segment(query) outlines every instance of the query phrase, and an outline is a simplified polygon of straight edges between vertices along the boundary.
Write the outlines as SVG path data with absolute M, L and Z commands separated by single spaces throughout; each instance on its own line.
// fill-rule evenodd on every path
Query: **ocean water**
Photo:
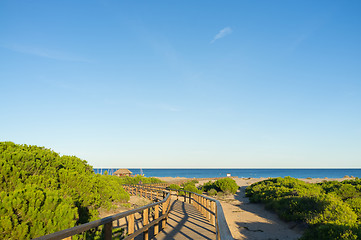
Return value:
M 198 178 L 226 177 L 228 173 L 232 176 L 243 177 L 247 178 L 250 177 L 254 178 L 265 177 L 283 177 L 288 176 L 296 178 L 305 178 L 309 177 L 314 178 L 341 178 L 345 176 L 352 176 L 361 178 L 361 169 L 136 169 L 130 168 L 129 170 L 133 172 L 134 175 L 143 173 L 147 177 L 175 177 Z M 98 174 L 102 174 L 106 171 L 110 174 L 114 173 L 118 169 L 110 168 L 94 168 L 94 172 Z

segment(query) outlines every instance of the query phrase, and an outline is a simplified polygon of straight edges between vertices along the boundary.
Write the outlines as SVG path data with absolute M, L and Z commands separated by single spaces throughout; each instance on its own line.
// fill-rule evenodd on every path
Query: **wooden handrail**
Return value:
M 232 240 L 234 239 L 227 224 L 226 220 L 221 203 L 217 200 L 204 195 L 185 190 L 177 189 L 167 189 L 170 190 L 170 194 L 172 194 L 172 191 L 179 192 L 185 192 L 184 197 L 189 199 L 189 203 L 192 203 L 211 223 L 215 225 L 216 232 L 216 236 L 217 240 Z M 144 187 L 155 189 L 164 189 L 164 188 L 153 186 L 147 185 Z M 188 193 L 188 197 L 187 194 L 185 194 Z M 206 202 L 209 201 L 209 205 L 208 202 Z
M 158 234 L 159 230 L 164 228 L 170 211 L 170 199 L 171 195 L 177 195 L 180 191 L 184 193 L 184 200 L 186 203 L 186 199 L 212 223 L 215 227 L 217 240 L 231 240 L 233 238 L 227 224 L 221 204 L 219 201 L 204 195 L 185 190 L 173 189 L 169 189 L 166 192 L 165 188 L 148 185 L 123 185 L 125 189 L 132 194 L 144 196 L 156 201 L 156 202 L 134 209 L 97 220 L 57 232 L 36 238 L 34 240 L 59 240 L 65 238 L 71 240 L 71 236 L 82 233 L 88 230 L 104 225 L 104 239 L 108 240 L 112 239 L 112 222 L 127 217 L 128 219 L 128 235 L 123 239 L 126 240 L 133 239 L 144 232 L 143 239 L 148 239 L 148 229 L 154 225 L 154 234 Z M 155 209 L 154 219 L 151 223 L 146 219 L 149 214 L 143 214 L 143 227 L 134 232 L 134 214 L 142 212 L 147 212 L 154 207 Z M 159 215 L 159 206 L 163 207 Z M 172 191 L 177 192 L 177 194 L 172 194 Z M 159 196 L 159 192 L 163 194 L 163 196 Z M 143 190 L 151 190 L 149 192 Z M 163 197 L 162 201 L 159 197 Z
M 124 239 L 132 239 L 142 233 L 148 230 L 152 226 L 157 225 L 160 221 L 164 221 L 167 219 L 170 209 L 170 198 L 171 194 L 163 189 L 161 191 L 164 195 L 164 199 L 160 201 L 156 202 L 134 209 L 107 217 L 94 221 L 60 231 L 40 237 L 33 239 L 36 240 L 52 240 L 71 239 L 71 236 L 82 233 L 88 230 L 100 227 L 100 226 L 104 225 L 104 239 L 108 240 L 112 239 L 112 222 L 120 219 L 131 216 L 133 217 L 133 225 L 130 224 L 133 228 L 129 233 L 129 221 L 128 222 L 128 229 L 129 235 Z M 162 206 L 162 215 L 156 219 L 134 232 L 134 213 L 139 213 L 145 211 L 149 211 L 150 208 L 154 207 L 159 209 L 159 206 Z M 139 186 L 130 186 L 137 189 L 142 188 Z M 161 229 L 163 225 L 165 224 L 161 224 Z M 159 188 L 157 191 L 160 191 Z

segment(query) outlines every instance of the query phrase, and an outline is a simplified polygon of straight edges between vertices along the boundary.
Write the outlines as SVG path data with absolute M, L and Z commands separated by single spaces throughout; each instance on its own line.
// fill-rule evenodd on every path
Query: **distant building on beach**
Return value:
M 131 176 L 132 174 L 132 172 L 130 170 L 126 169 L 119 169 L 112 174 L 119 177 L 126 176 Z

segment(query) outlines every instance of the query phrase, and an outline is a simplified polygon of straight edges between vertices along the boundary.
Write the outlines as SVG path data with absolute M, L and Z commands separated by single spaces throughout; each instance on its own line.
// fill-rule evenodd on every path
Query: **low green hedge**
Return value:
M 290 221 L 297 221 L 306 223 L 310 226 L 305 232 L 302 238 L 303 240 L 324 239 L 330 240 L 335 239 L 357 239 L 361 238 L 360 220 L 361 206 L 361 183 L 359 179 L 340 182 L 333 181 L 316 184 L 310 184 L 294 178 L 288 177 L 283 178 L 274 178 L 255 183 L 250 186 L 246 189 L 246 196 L 249 197 L 250 201 L 264 203 L 267 209 L 274 210 L 282 219 Z

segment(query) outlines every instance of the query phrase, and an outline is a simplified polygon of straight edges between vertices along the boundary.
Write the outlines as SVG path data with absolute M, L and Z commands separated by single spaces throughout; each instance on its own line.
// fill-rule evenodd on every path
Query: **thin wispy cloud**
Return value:
M 226 27 L 221 30 L 219 32 L 213 39 L 210 43 L 212 44 L 213 43 L 217 40 L 223 38 L 228 35 L 232 33 L 233 31 L 230 27 Z
M 181 112 L 182 110 L 181 108 L 165 103 L 158 103 L 140 102 L 136 104 L 138 107 L 150 109 L 155 110 L 157 110 L 169 112 Z
M 19 45 L 14 44 L 12 45 L 1 46 L 8 49 L 10 49 L 9 50 L 25 54 L 33 55 L 36 56 L 46 58 L 57 60 L 65 61 L 82 62 L 92 62 L 88 59 L 84 58 L 68 53 L 40 47 L 32 46 Z

